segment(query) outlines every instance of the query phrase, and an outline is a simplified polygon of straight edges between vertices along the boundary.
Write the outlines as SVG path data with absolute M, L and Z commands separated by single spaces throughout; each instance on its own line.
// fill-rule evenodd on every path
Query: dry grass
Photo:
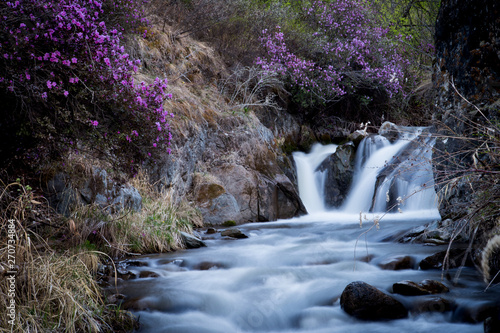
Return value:
M 127 313 L 111 310 L 107 308 L 92 274 L 99 260 L 99 253 L 84 251 L 57 251 L 48 243 L 53 243 L 52 237 L 64 228 L 60 219 L 48 212 L 40 215 L 40 211 L 49 211 L 46 203 L 27 186 L 23 186 L 19 181 L 8 184 L 0 183 L 0 203 L 2 210 L 0 218 L 2 225 L 0 236 L 0 257 L 2 281 L 0 285 L 0 318 L 0 332 L 108 332 L 115 331 L 117 326 L 112 323 L 120 322 L 120 326 L 132 328 L 135 322 Z M 15 318 L 13 323 L 9 321 L 7 306 L 11 305 L 11 298 L 15 303 Z M 8 227 L 15 232 L 15 244 L 9 241 Z M 15 281 L 15 288 L 9 283 L 7 278 Z

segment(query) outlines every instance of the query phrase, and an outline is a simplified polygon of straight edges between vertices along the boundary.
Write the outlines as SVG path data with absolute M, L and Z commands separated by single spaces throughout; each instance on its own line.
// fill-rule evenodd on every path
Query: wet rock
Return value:
M 183 243 L 185 244 L 186 248 L 191 248 L 189 249 L 195 248 L 206 247 L 206 245 L 201 239 L 197 238 L 194 236 L 184 232 L 180 232 L 182 239 Z
M 221 235 L 224 236 L 240 239 L 247 238 L 249 237 L 246 235 L 240 230 L 236 228 L 230 228 L 232 229 L 228 229 L 221 232 Z
M 138 267 L 144 267 L 149 265 L 147 261 L 135 260 L 127 260 L 124 262 L 128 265 Z
M 139 278 L 154 278 L 159 277 L 159 274 L 156 273 L 151 271 L 141 271 L 139 274 Z
M 456 268 L 461 266 L 465 255 L 467 255 L 466 259 L 464 262 L 465 266 L 473 267 L 474 265 L 473 261 L 467 253 L 466 249 L 450 249 L 446 262 L 444 261 L 447 255 L 447 251 L 439 252 L 424 259 L 420 262 L 419 266 L 422 270 L 435 269 L 440 269 L 443 267 L 443 263 L 445 263 L 447 268 Z
M 214 269 L 225 268 L 225 265 L 221 263 L 212 262 L 204 261 L 206 262 L 202 262 L 194 266 L 193 268 L 197 270 L 207 270 Z
M 348 194 L 354 172 L 355 146 L 351 143 L 347 143 L 337 148 L 336 152 L 323 161 L 318 168 L 318 171 L 326 172 L 325 189 L 325 204 L 329 207 L 339 207 L 344 201 Z
M 130 299 L 122 303 L 121 307 L 125 310 L 139 311 L 143 311 L 149 309 L 151 306 L 150 302 L 146 299 L 143 299 L 139 297 L 135 297 L 137 298 Z
M 434 280 L 426 279 L 427 280 L 423 280 L 420 284 L 420 286 L 426 290 L 427 290 L 432 294 L 446 293 L 449 292 L 449 288 L 447 287 L 442 283 L 438 281 Z
M 350 141 L 352 141 L 355 146 L 358 146 L 361 141 L 368 135 L 365 131 L 361 130 L 357 130 L 355 131 L 349 135 L 347 139 Z
M 423 298 L 416 301 L 412 306 L 411 312 L 415 313 L 436 312 L 441 313 L 451 311 L 452 303 L 448 300 L 441 297 L 432 297 L 428 298 Z
M 440 282 L 433 280 L 425 280 L 418 284 L 412 281 L 406 280 L 393 284 L 393 292 L 402 295 L 409 296 L 413 296 L 435 294 L 449 292 L 449 289 L 445 285 Z
M 426 290 L 418 284 L 412 281 L 403 281 L 393 284 L 393 291 L 394 293 L 406 296 L 428 295 L 430 292 Z
M 214 228 L 209 228 L 206 230 L 206 234 L 214 234 L 216 233 L 216 229 Z
M 488 301 L 483 301 L 479 302 L 475 301 L 476 302 L 471 302 L 459 304 L 454 311 L 452 316 L 452 320 L 460 322 L 479 323 L 484 321 L 488 318 L 497 316 L 499 309 L 497 305 L 492 302 Z
M 484 333 L 496 333 L 500 332 L 500 316 L 497 315 L 497 316 L 488 317 L 484 322 Z
M 341 296 L 340 303 L 342 309 L 347 313 L 359 319 L 368 320 L 383 320 L 403 318 L 407 316 L 408 312 L 404 306 L 397 300 L 365 282 L 355 281 L 346 286 Z
M 393 123 L 387 121 L 383 123 L 379 129 L 379 130 L 378 134 L 387 138 L 391 143 L 398 139 L 400 135 L 401 128 Z
M 383 269 L 386 270 L 395 270 L 412 269 L 414 268 L 416 263 L 414 258 L 410 256 L 399 256 L 391 258 L 390 258 L 379 263 L 378 266 Z

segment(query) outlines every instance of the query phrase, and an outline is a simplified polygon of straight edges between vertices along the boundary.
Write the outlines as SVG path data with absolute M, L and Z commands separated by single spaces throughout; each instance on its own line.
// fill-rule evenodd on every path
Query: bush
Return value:
M 299 55 L 288 47 L 285 35 L 279 26 L 273 31 L 263 30 L 262 44 L 267 52 L 266 58 L 257 58 L 257 64 L 270 73 L 279 73 L 286 76 L 297 100 L 306 108 L 338 101 L 347 95 L 354 95 L 365 87 L 377 87 L 385 91 L 390 98 L 404 93 L 407 74 L 404 69 L 410 62 L 398 53 L 401 36 L 396 39 L 390 39 L 387 34 L 389 30 L 379 25 L 372 12 L 365 2 L 356 0 L 344 0 L 331 3 L 316 1 L 306 8 L 304 20 L 308 24 L 309 32 L 310 50 Z M 369 101 L 373 96 L 361 96 Z
M 13 154 L 21 148 L 37 146 L 34 156 L 37 160 L 44 154 L 59 152 L 62 147 L 74 149 L 77 139 L 83 139 L 87 146 L 97 147 L 108 156 L 119 158 L 125 156 L 127 162 L 144 159 L 160 145 L 169 145 L 171 137 L 169 130 L 168 117 L 173 116 L 163 109 L 163 101 L 170 97 L 167 91 L 167 80 L 158 78 L 149 83 L 134 81 L 134 75 L 139 70 L 140 61 L 131 58 L 125 50 L 126 36 L 142 27 L 145 21 L 141 19 L 140 2 L 129 0 L 114 1 L 106 0 L 87 1 L 83 0 L 54 0 L 42 2 L 33 0 L 22 0 L 13 2 L 0 2 L 0 43 L 1 47 L 0 68 L 0 95 L 7 102 L 0 112 L 8 127 L 2 126 L 4 136 L 13 141 L 23 141 L 26 146 L 2 147 L 2 152 Z

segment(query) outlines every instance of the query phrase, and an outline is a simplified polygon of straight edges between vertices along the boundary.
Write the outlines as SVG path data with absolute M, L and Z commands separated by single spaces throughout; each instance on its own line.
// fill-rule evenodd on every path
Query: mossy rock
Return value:
M 224 222 L 223 223 L 222 225 L 226 227 L 230 227 L 235 226 L 237 225 L 235 221 L 233 220 L 228 220 Z
M 199 187 L 196 200 L 201 203 L 210 201 L 216 198 L 225 193 L 226 193 L 226 191 L 223 186 L 222 186 L 218 184 L 212 183 L 210 184 L 204 184 Z

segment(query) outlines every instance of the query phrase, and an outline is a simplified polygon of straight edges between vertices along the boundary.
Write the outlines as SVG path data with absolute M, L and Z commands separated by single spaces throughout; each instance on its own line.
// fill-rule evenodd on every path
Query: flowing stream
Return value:
M 358 150 L 355 173 L 351 192 L 343 206 L 333 211 L 327 211 L 322 199 L 325 176 L 315 171 L 321 161 L 335 151 L 335 146 L 317 146 L 308 154 L 295 154 L 301 196 L 309 214 L 298 218 L 273 222 L 247 224 L 237 227 L 250 237 L 236 240 L 222 238 L 220 234 L 203 235 L 207 247 L 164 254 L 146 256 L 139 258 L 146 266 L 129 266 L 129 270 L 139 275 L 141 271 L 152 271 L 159 276 L 154 278 L 143 278 L 124 281 L 120 286 L 121 292 L 134 302 L 142 326 L 139 332 L 212 333 L 260 332 L 308 332 L 312 333 L 343 332 L 436 332 L 447 330 L 456 333 L 484 332 L 482 323 L 468 323 L 463 320 L 463 313 L 480 307 L 485 303 L 498 297 L 498 291 L 493 288 L 484 293 L 485 286 L 475 270 L 465 267 L 456 286 L 444 278 L 444 283 L 450 288 L 450 292 L 441 296 L 452 302 L 452 311 L 412 313 L 405 319 L 380 322 L 360 321 L 346 314 L 339 305 L 339 298 L 345 286 L 351 282 L 361 280 L 389 293 L 393 283 L 405 280 L 419 282 L 425 279 L 441 280 L 441 270 L 423 271 L 418 269 L 384 270 L 377 265 L 397 255 L 411 255 L 417 263 L 424 258 L 447 247 L 402 244 L 391 241 L 408 230 L 440 218 L 437 209 L 432 180 L 432 169 L 429 163 L 431 139 L 423 134 L 427 149 L 408 149 L 414 139 L 423 136 L 419 129 L 393 143 L 380 136 L 365 139 Z M 402 200 L 393 201 L 402 212 L 385 213 L 388 195 L 401 196 Z M 408 305 L 425 296 L 406 297 L 395 295 L 403 304 Z M 387 170 L 385 179 L 375 188 L 377 177 L 382 170 Z M 391 167 L 398 155 L 402 169 Z M 420 163 L 419 167 L 409 172 L 408 163 Z M 374 220 L 379 220 L 379 230 L 374 225 Z

